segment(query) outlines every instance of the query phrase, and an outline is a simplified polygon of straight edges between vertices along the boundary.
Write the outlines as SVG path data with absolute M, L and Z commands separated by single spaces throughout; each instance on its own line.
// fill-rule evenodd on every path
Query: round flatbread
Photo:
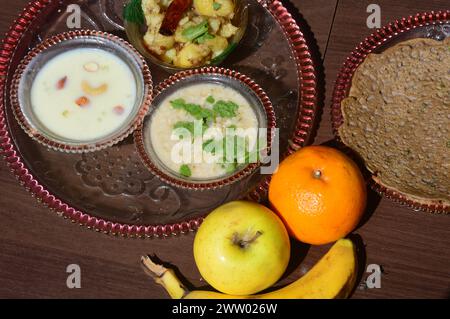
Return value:
M 369 54 L 365 60 L 357 69 L 353 77 L 349 96 L 342 101 L 341 105 L 344 122 L 338 131 L 343 142 L 357 152 L 365 162 L 366 166 L 374 175 L 375 180 L 388 188 L 395 190 L 416 201 L 426 204 L 450 205 L 450 38 L 440 41 L 425 38 L 404 41 L 378 54 Z

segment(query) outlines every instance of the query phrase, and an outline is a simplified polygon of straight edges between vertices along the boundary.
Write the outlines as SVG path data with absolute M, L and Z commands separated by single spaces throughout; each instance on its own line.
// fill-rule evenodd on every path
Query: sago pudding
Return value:
M 150 136 L 152 147 L 157 157 L 169 170 L 182 177 L 190 179 L 205 180 L 217 178 L 231 174 L 246 163 L 250 163 L 252 159 L 256 162 L 258 141 L 258 118 L 248 100 L 240 93 L 234 89 L 221 84 L 211 83 L 193 84 L 177 90 L 168 96 L 158 105 L 151 118 L 150 128 L 147 132 Z

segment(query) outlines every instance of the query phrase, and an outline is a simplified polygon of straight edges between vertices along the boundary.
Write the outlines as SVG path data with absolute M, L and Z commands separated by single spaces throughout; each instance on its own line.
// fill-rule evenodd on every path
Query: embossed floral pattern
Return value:
M 154 176 L 148 172 L 146 168 L 141 164 L 135 150 L 132 154 L 136 156 L 129 155 L 125 157 L 121 154 L 127 154 L 130 152 L 122 152 L 122 145 L 116 147 L 107 149 L 99 152 L 83 154 L 82 159 L 76 165 L 76 169 L 81 175 L 83 180 L 87 185 L 95 187 L 100 187 L 106 194 L 111 195 L 127 194 L 128 195 L 139 195 L 143 193 L 145 189 L 145 182 L 152 179 Z

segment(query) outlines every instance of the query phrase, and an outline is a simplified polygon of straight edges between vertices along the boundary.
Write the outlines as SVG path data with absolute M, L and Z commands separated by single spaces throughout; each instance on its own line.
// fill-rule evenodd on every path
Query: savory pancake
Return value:
M 354 150 L 364 159 L 366 166 L 374 175 L 374 179 L 384 186 L 402 193 L 409 198 L 425 204 L 450 205 L 450 37 L 442 41 L 427 39 L 415 39 L 399 43 L 380 54 L 370 54 L 357 69 L 353 77 L 349 96 L 342 101 L 341 105 L 344 122 L 339 131 L 342 141 Z

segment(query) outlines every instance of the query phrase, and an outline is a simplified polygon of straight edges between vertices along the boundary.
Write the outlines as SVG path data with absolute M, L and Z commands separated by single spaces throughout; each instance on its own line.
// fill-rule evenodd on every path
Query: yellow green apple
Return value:
M 235 295 L 247 295 L 259 292 L 271 286 L 278 281 L 286 269 L 290 256 L 290 243 L 288 234 L 284 225 L 277 215 L 265 206 L 256 203 L 244 201 L 235 201 L 226 204 L 216 209 L 207 216 L 197 232 L 194 242 L 194 258 L 202 277 L 213 287 L 223 293 Z

